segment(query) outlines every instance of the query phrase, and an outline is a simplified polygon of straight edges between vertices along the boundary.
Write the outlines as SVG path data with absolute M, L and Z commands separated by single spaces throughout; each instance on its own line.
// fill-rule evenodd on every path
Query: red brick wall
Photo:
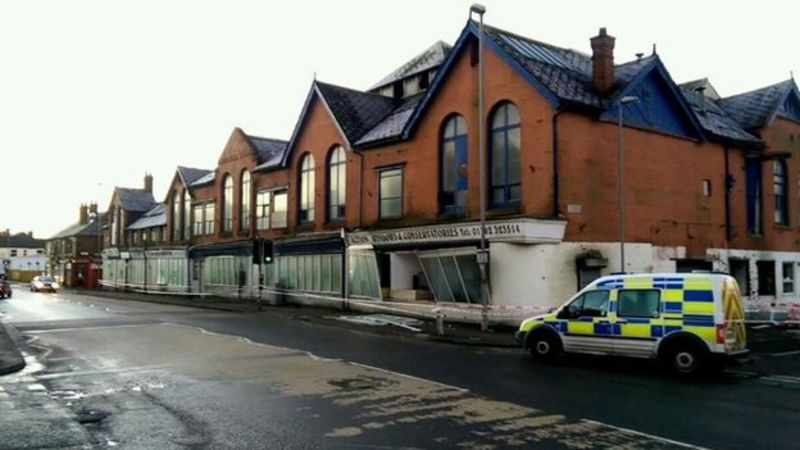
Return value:
M 240 211 L 241 181 L 244 170 L 251 171 L 257 166 L 257 158 L 248 140 L 240 128 L 235 128 L 230 137 L 219 159 L 214 186 L 214 194 L 217 200 L 215 210 L 217 220 L 215 230 L 218 241 L 242 240 L 251 237 L 251 230 L 241 230 L 240 223 Z M 233 223 L 232 230 L 228 232 L 222 232 L 222 222 L 224 211 L 223 205 L 224 181 L 226 175 L 231 175 L 233 182 Z M 254 175 L 251 174 L 251 195 Z M 254 196 L 251 200 L 251 214 L 254 203 Z M 251 229 L 253 224 L 251 219 Z

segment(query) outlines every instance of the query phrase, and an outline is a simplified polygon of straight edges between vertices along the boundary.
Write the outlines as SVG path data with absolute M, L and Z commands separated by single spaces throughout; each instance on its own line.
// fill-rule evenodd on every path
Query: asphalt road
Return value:
M 516 349 L 477 348 L 405 338 L 364 329 L 291 319 L 277 312 L 230 313 L 61 293 L 47 294 L 17 290 L 13 299 L 0 301 L 0 318 L 21 333 L 29 364 L 24 372 L 0 378 L 0 448 L 349 448 L 674 448 L 796 448 L 796 430 L 800 429 L 800 379 L 788 374 L 752 377 L 746 372 L 730 372 L 712 380 L 685 383 L 661 374 L 656 366 L 639 362 L 591 358 L 571 358 L 557 366 L 540 366 Z M 789 351 L 785 358 L 800 358 Z

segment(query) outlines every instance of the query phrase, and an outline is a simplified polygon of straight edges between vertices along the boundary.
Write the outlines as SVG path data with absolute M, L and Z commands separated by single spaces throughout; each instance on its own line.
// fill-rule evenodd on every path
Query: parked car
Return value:
M 12 289 L 10 284 L 7 280 L 3 279 L 0 279 L 0 298 L 11 298 L 12 296 Z
M 605 276 L 593 282 L 554 312 L 528 319 L 521 324 L 517 337 L 521 345 L 530 351 L 534 358 L 541 360 L 554 360 L 561 352 L 568 352 L 658 359 L 677 374 L 689 375 L 720 367 L 720 363 L 746 353 L 746 336 L 743 305 L 738 284 L 734 278 L 723 274 L 703 274 L 671 273 L 667 274 L 638 274 Z
M 30 290 L 34 292 L 45 291 L 56 292 L 59 286 L 59 285 L 53 277 L 47 276 L 37 276 L 32 279 L 30 285 Z

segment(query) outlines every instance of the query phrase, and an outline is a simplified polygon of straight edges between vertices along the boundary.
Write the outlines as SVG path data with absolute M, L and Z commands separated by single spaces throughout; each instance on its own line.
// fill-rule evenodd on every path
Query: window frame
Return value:
M 788 198 L 789 194 L 788 187 L 788 173 L 785 160 L 781 159 L 777 159 L 773 161 L 773 187 L 774 205 L 773 222 L 778 225 L 789 226 L 789 207 Z
M 378 171 L 378 216 L 379 220 L 397 220 L 402 218 L 404 213 L 403 197 L 404 197 L 404 166 L 390 166 L 381 168 Z M 382 180 L 384 176 L 391 172 L 398 172 L 400 179 L 400 193 L 398 197 L 383 198 Z M 384 214 L 384 200 L 399 200 L 399 214 L 390 216 Z
M 240 179 L 240 194 L 239 198 L 240 206 L 239 223 L 241 232 L 249 232 L 251 224 L 252 189 L 252 177 L 250 173 L 247 169 L 244 169 L 241 174 Z
M 460 141 L 466 146 L 468 154 L 468 130 L 466 121 L 462 115 L 458 113 L 452 113 L 446 117 L 440 132 L 439 155 L 439 180 L 440 212 L 447 212 L 448 208 L 456 209 L 458 208 L 456 196 L 459 190 L 457 185 L 459 176 L 458 153 Z M 446 167 L 445 153 L 447 144 L 452 144 L 453 148 L 453 168 Z M 456 185 L 452 191 L 445 190 L 445 174 L 451 171 L 450 175 Z M 451 123 L 453 123 L 453 132 L 452 136 L 448 136 L 448 129 Z M 463 125 L 463 134 L 459 134 L 459 120 Z M 448 203 L 446 199 L 452 196 L 452 200 Z
M 314 223 L 315 215 L 315 182 L 314 177 L 316 168 L 314 158 L 310 152 L 306 152 L 300 157 L 298 166 L 300 170 L 298 172 L 298 181 L 297 218 L 299 224 L 310 224 Z
M 227 172 L 223 178 L 222 189 L 222 206 L 221 211 L 222 222 L 221 231 L 225 233 L 233 232 L 233 177 Z
M 172 241 L 178 241 L 181 239 L 182 225 L 180 219 L 182 209 L 180 204 L 181 198 L 179 192 L 175 190 L 172 197 Z
M 342 221 L 346 219 L 346 198 L 347 178 L 346 174 L 347 170 L 347 156 L 344 148 L 340 145 L 334 145 L 329 152 L 327 163 L 327 183 L 326 196 L 327 200 L 326 209 L 326 221 L 330 222 L 337 221 Z M 339 184 L 341 179 L 344 190 L 340 193 Z M 336 192 L 336 199 L 332 194 Z
M 273 229 L 283 229 L 288 227 L 288 188 L 281 188 L 279 189 L 275 189 L 271 191 L 272 196 L 271 201 L 271 205 L 272 211 L 270 215 L 270 224 Z M 276 219 L 276 214 L 282 213 L 275 208 L 278 206 L 278 195 L 283 197 L 282 205 L 283 203 L 284 208 L 282 212 L 283 216 L 280 221 Z
M 487 135 L 489 149 L 486 164 L 488 164 L 488 185 L 489 191 L 482 195 L 488 195 L 490 208 L 499 209 L 516 207 L 521 203 L 522 197 L 521 169 L 522 143 L 521 117 L 518 106 L 510 101 L 504 100 L 495 105 L 488 119 L 489 131 Z M 519 134 L 519 146 L 518 150 L 519 166 L 518 181 L 514 183 L 509 183 L 509 154 L 509 134 L 516 130 Z M 501 149 L 495 148 L 494 140 L 496 134 L 503 134 L 503 182 L 498 185 L 494 175 L 494 155 Z M 509 108 L 515 108 L 518 120 L 515 124 L 509 123 Z M 503 114 L 503 124 L 497 127 L 494 126 L 496 114 Z M 503 189 L 503 201 L 497 201 L 494 194 L 496 189 Z M 511 199 L 511 190 L 515 187 L 519 188 L 519 198 Z

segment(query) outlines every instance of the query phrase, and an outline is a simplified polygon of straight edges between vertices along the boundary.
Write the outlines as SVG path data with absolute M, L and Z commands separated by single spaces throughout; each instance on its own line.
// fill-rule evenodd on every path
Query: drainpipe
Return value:
M 559 107 L 552 117 L 552 165 L 553 169 L 552 182 L 552 215 L 555 219 L 559 217 L 559 181 L 558 158 L 559 141 L 558 132 L 558 119 L 560 115 L 564 110 L 564 107 Z
M 732 237 L 731 208 L 731 196 L 734 180 L 730 173 L 729 158 L 729 149 L 726 145 L 724 149 L 725 185 L 724 183 L 725 191 L 725 220 L 726 240 L 730 246 L 730 241 Z

